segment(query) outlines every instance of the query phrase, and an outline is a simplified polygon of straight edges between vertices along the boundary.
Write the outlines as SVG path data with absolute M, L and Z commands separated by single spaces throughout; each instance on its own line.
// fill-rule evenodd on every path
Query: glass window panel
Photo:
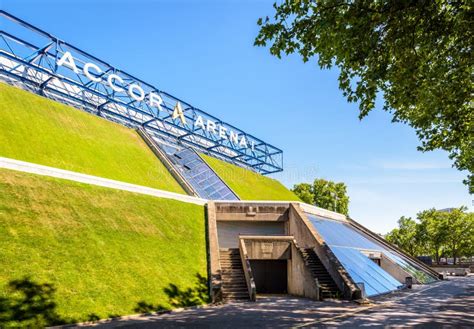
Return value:
M 435 281 L 435 278 L 425 272 L 418 266 L 407 258 L 396 252 L 387 248 L 363 233 L 357 230 L 350 225 L 343 222 L 322 218 L 311 214 L 307 214 L 309 219 L 318 232 L 333 251 L 346 269 L 350 273 L 354 280 L 360 280 L 366 285 L 366 291 L 368 295 L 386 292 L 397 289 L 400 283 L 358 250 L 368 250 L 379 251 L 396 263 L 406 271 L 412 275 L 420 282 L 425 283 Z
M 193 187 L 200 197 L 208 199 L 225 200 L 238 200 L 237 196 L 229 189 L 215 173 L 199 156 L 199 155 L 192 150 L 188 149 L 184 149 L 174 153 L 175 156 L 170 156 L 170 160 L 177 166 L 182 174 Z
M 364 284 L 367 296 L 372 296 L 389 292 L 395 290 L 401 286 L 399 282 L 366 256 L 356 249 L 344 247 L 337 247 L 333 246 L 331 249 L 344 267 L 349 273 L 356 283 L 363 282 Z

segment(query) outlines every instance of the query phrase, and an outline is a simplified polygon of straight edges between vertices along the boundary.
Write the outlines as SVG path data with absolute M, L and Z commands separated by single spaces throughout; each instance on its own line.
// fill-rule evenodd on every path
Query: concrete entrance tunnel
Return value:
M 428 283 L 438 279 L 438 274 L 388 243 L 372 232 L 345 216 L 305 204 L 264 201 L 259 202 L 223 201 L 221 202 L 209 202 L 207 207 L 210 269 L 210 293 L 213 301 L 256 300 L 257 294 L 286 294 L 320 300 L 335 298 L 342 298 L 352 300 L 375 295 L 403 288 L 407 277 L 415 283 Z
M 257 294 L 288 294 L 288 289 L 287 260 L 250 260 L 250 264 L 255 281 Z

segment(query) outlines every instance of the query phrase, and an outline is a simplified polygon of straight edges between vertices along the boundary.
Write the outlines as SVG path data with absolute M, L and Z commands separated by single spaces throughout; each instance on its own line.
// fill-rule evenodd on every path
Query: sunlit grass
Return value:
M 0 156 L 59 168 L 165 190 L 184 194 L 183 190 L 134 130 L 62 104 L 5 84 L 0 83 Z
M 201 155 L 205 160 L 226 183 L 243 200 L 278 200 L 299 201 L 298 197 L 277 180 L 264 176 L 247 169 L 242 168 L 212 157 L 201 154 Z
M 134 313 L 139 302 L 170 307 L 170 301 L 163 289 L 172 283 L 183 289 L 194 287 L 197 274 L 206 275 L 206 255 L 204 207 L 180 202 L 35 175 L 0 169 L 0 299 L 9 295 L 6 286 L 8 282 L 28 276 L 37 283 L 52 283 L 57 290 L 55 295 L 58 313 L 65 318 L 80 321 L 85 320 L 93 314 L 101 318 Z

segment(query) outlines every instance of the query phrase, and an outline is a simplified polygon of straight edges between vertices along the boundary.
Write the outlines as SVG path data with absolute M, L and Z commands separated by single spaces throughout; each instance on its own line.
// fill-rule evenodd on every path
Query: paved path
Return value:
M 338 301 L 314 302 L 308 299 L 285 297 L 273 297 L 261 298 L 255 303 L 245 303 L 231 304 L 188 310 L 161 315 L 137 316 L 100 324 L 99 328 L 174 328 L 178 327 L 191 328 L 234 328 L 285 327 L 360 327 L 407 326 L 433 328 L 439 327 L 466 328 L 474 328 L 474 276 L 462 278 L 457 278 L 425 286 L 417 287 L 413 290 L 401 291 L 375 299 L 373 304 L 366 306 L 362 306 L 346 301 Z

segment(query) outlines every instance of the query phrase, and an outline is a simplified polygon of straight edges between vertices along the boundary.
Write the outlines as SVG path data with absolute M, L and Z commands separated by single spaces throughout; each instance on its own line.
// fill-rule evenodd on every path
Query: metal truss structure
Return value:
M 0 11 L 1 26 L 0 35 L 0 80 L 20 87 L 133 128 L 142 126 L 154 137 L 186 147 L 191 147 L 200 151 L 263 174 L 275 173 L 283 170 L 283 152 L 279 149 L 171 95 L 111 65 L 4 11 Z M 147 96 L 141 101 L 129 94 L 117 91 L 117 89 L 126 90 L 131 84 L 138 85 L 143 90 L 145 95 L 155 94 L 160 96 L 163 102 L 160 110 L 150 105 Z M 245 140 L 247 145 L 237 142 L 237 138 L 231 139 L 221 134 L 214 133 L 204 126 L 195 124 L 199 116 L 206 122 L 210 120 L 225 131 L 233 131 L 240 141 Z M 74 70 L 58 64 L 58 59 L 68 52 L 72 54 L 78 69 Z M 94 82 L 86 76 L 84 67 L 91 64 L 100 69 L 94 76 Z M 178 103 L 184 115 L 184 120 L 173 114 Z M 111 75 L 121 77 L 114 84 L 115 88 L 106 82 Z M 15 32 L 8 33 L 8 23 L 12 26 Z

